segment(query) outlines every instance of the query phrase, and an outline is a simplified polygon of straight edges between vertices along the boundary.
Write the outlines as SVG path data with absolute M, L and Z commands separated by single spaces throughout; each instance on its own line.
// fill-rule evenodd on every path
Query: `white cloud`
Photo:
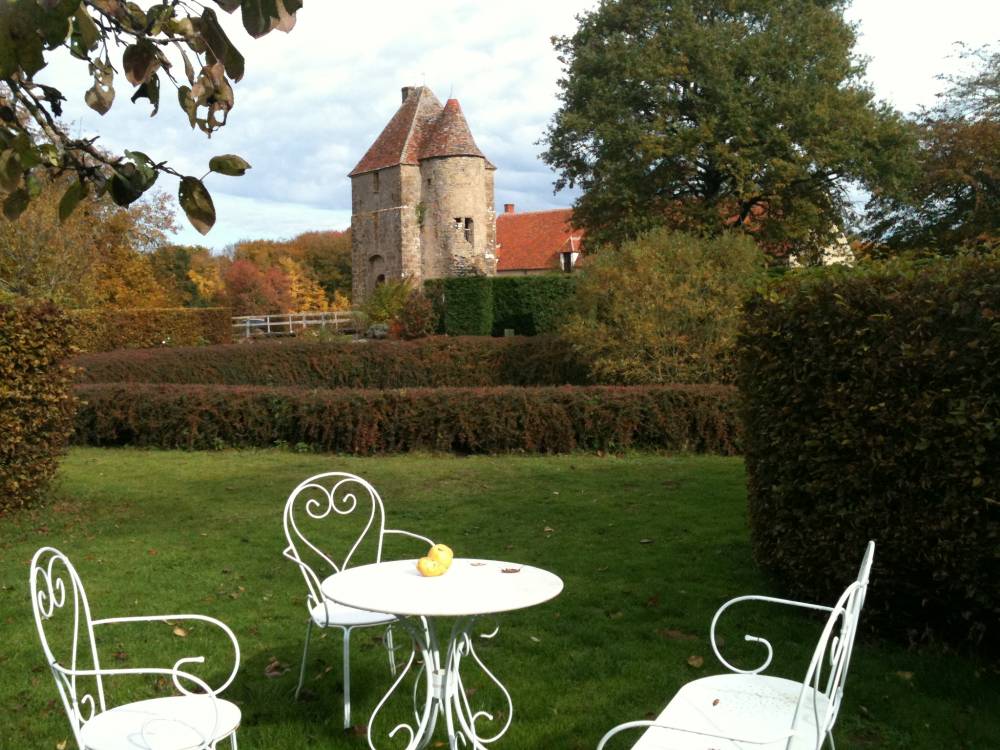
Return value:
M 109 149 L 139 148 L 185 173 L 201 175 L 211 155 L 233 152 L 246 157 L 255 167 L 243 178 L 210 177 L 208 183 L 217 204 L 219 223 L 206 239 L 186 228 L 177 240 L 221 247 L 241 237 L 285 237 L 307 230 L 349 226 L 351 186 L 346 176 L 399 106 L 401 86 L 427 84 L 443 100 L 453 93 L 459 99 L 481 149 L 497 166 L 496 203 L 517 202 L 519 211 L 571 205 L 573 193 L 552 194 L 553 173 L 538 159 L 539 141 L 558 105 L 556 82 L 561 72 L 549 37 L 573 33 L 576 15 L 594 7 L 597 0 L 509 0 L 485 4 L 479 0 L 436 0 L 420 3 L 398 0 L 349 4 L 307 0 L 293 32 L 251 40 L 243 31 L 237 15 L 220 18 L 247 61 L 247 76 L 235 87 L 236 103 L 228 125 L 210 139 L 190 130 L 169 85 L 164 84 L 162 112 L 152 121 L 145 100 L 133 106 L 123 80 L 114 109 L 103 119 L 82 105 L 82 92 L 89 86 L 85 64 L 67 57 L 55 58 L 43 77 L 67 93 L 66 117 L 84 134 L 99 132 Z M 945 13 L 940 3 L 927 0 L 856 0 L 848 16 L 861 24 L 860 52 L 873 58 L 868 72 L 878 94 L 904 111 L 933 102 L 935 74 L 954 68 L 951 43 L 960 39 L 973 44 L 987 43 L 1000 25 L 1000 4 L 971 0 L 951 0 Z M 176 190 L 169 178 L 161 178 L 164 190 Z

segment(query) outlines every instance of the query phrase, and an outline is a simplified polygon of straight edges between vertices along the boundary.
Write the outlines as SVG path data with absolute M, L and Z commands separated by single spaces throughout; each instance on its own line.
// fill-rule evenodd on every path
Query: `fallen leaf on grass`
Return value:
M 700 656 L 696 655 L 688 656 L 687 663 L 688 665 L 696 669 L 702 668 L 704 664 L 704 658 Z
M 281 662 L 277 658 L 272 656 L 269 661 L 264 670 L 264 675 L 269 678 L 276 678 L 288 672 L 290 668 L 288 664 Z
M 57 743 L 56 744 L 56 750 L 66 750 L 68 742 L 67 740 L 63 740 Z
M 117 651 L 113 653 L 114 659 L 118 662 L 124 662 L 128 660 L 128 656 L 127 652 L 123 651 Z
M 180 637 L 185 637 L 189 634 L 188 630 L 180 626 L 175 626 L 172 631 L 175 636 Z
M 914 673 L 910 671 L 897 671 L 896 674 L 899 678 L 905 681 L 910 681 L 914 678 Z
M 645 538 L 639 540 L 640 545 L 641 544 L 649 544 L 653 543 L 653 539 Z
M 622 611 L 615 611 L 607 614 L 609 619 L 614 620 L 620 619 L 624 616 Z

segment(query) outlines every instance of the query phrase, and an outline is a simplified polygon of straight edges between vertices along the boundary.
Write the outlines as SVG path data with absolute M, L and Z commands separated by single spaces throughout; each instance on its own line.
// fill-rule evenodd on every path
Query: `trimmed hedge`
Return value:
M 586 368 L 565 344 L 556 339 L 534 338 L 435 337 L 413 341 L 324 342 L 260 342 L 219 347 L 134 350 L 82 355 L 73 362 L 82 369 L 81 380 L 92 383 L 117 382 L 290 386 L 324 388 L 392 388 L 415 387 L 586 384 Z
M 741 449 L 734 388 L 717 386 L 598 387 L 376 390 L 316 390 L 284 388 L 133 384 L 78 385 L 77 392 L 84 402 L 77 419 L 76 443 L 99 446 L 122 445 L 191 449 L 230 447 L 268 447 L 276 444 L 305 445 L 320 451 L 366 455 L 415 450 L 455 451 L 464 453 L 565 452 L 581 449 L 608 450 L 643 448 L 734 454 Z
M 576 276 L 554 273 L 530 276 L 492 277 L 463 277 L 426 280 L 423 287 L 424 294 L 432 301 L 437 322 L 435 331 L 452 335 L 487 335 L 502 336 L 506 329 L 513 329 L 516 335 L 534 336 L 554 333 L 562 321 L 576 287 Z
M 475 276 L 447 278 L 444 283 L 445 332 L 454 336 L 485 336 L 491 333 L 493 326 L 493 286 L 491 277 Z
M 0 305 L 0 514 L 32 505 L 55 473 L 58 459 L 65 451 L 68 437 L 72 430 L 75 402 L 71 394 L 72 371 L 63 362 L 70 350 L 70 332 L 66 316 L 50 303 L 23 307 Z
M 740 346 L 740 386 L 744 394 L 750 525 L 758 563 L 779 576 L 790 594 L 827 602 L 853 573 L 868 537 L 879 544 L 865 620 L 912 639 L 976 643 L 995 654 L 1000 644 L 1000 258 L 967 259 L 910 264 L 899 262 L 860 271 L 827 270 L 789 275 L 749 301 Z
M 531 336 L 555 332 L 565 318 L 568 305 L 575 291 L 577 277 L 569 274 L 546 274 L 534 276 L 496 277 L 492 280 L 494 304 L 493 315 L 493 334 L 498 337 L 504 334 L 505 329 L 513 329 L 515 334 Z
M 223 308 L 164 308 L 119 310 L 91 309 L 69 311 L 73 321 L 73 343 L 80 351 L 99 352 L 121 349 L 172 346 L 192 346 L 210 344 L 229 344 L 232 340 L 232 324 L 230 310 Z

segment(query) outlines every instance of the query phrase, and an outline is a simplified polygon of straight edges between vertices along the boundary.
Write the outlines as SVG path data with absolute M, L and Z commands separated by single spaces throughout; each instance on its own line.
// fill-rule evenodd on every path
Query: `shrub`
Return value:
M 410 387 L 586 384 L 586 369 L 564 342 L 549 338 L 436 337 L 409 342 L 402 341 L 336 342 L 268 341 L 226 346 L 170 349 L 133 350 L 81 355 L 73 363 L 82 368 L 80 379 L 89 382 L 122 382 L 294 386 L 320 388 L 399 388 Z
M 408 340 L 426 337 L 434 333 L 435 323 L 433 304 L 424 294 L 416 290 L 412 290 L 406 300 L 396 319 L 396 326 L 399 337 Z
M 73 345 L 80 350 L 91 352 L 111 351 L 118 349 L 169 346 L 191 346 L 229 343 L 232 339 L 232 322 L 229 310 L 225 308 L 153 308 L 124 310 L 110 309 L 89 309 L 67 311 L 72 320 Z
M 374 390 L 319 390 L 283 388 L 125 384 L 80 385 L 77 391 L 85 402 L 77 420 L 76 442 L 85 444 L 152 446 L 164 448 L 204 449 L 305 444 L 319 451 L 367 455 L 397 451 L 426 450 L 492 453 L 517 451 L 557 453 L 581 449 L 617 450 L 636 447 L 733 454 L 741 447 L 733 388 L 705 386 L 606 387 Z
M 493 319 L 493 334 L 499 336 L 507 329 L 513 329 L 516 334 L 530 336 L 555 332 L 563 323 L 575 290 L 576 276 L 567 274 L 546 274 L 534 276 L 496 277 L 492 280 L 494 304 Z
M 366 315 L 370 323 L 377 323 L 388 324 L 397 319 L 412 291 L 412 285 L 406 280 L 390 281 L 377 285 L 363 305 L 362 310 Z
M 481 336 L 490 335 L 493 327 L 493 306 L 492 281 L 491 277 L 467 276 L 446 279 L 444 286 L 445 308 L 445 332 L 453 336 Z
M 577 284 L 574 308 L 561 332 L 583 359 L 590 363 L 592 378 L 597 382 L 631 384 L 654 383 L 726 383 L 734 381 L 734 352 L 742 302 L 764 275 L 764 257 L 752 240 L 743 235 L 730 234 L 710 239 L 657 229 L 617 249 L 607 248 L 590 256 Z
M 783 581 L 789 593 L 823 601 L 832 597 L 870 536 L 879 544 L 866 618 L 891 633 L 953 641 L 980 641 L 994 652 L 1000 642 L 1000 364 L 1000 258 L 910 263 L 899 262 L 858 271 L 824 270 L 793 273 L 749 301 L 741 344 L 739 383 L 745 399 L 750 520 L 756 559 Z
M 21 307 L 0 304 L 0 513 L 29 506 L 35 501 L 56 470 L 58 458 L 63 454 L 73 423 L 74 401 L 70 392 L 72 373 L 63 363 L 70 349 L 70 333 L 66 316 L 50 304 Z

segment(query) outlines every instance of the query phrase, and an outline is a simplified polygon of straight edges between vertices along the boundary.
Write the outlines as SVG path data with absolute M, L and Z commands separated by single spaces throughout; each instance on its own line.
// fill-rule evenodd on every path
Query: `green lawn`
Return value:
M 469 458 L 416 456 L 359 459 L 269 451 L 198 453 L 78 449 L 69 454 L 46 508 L 0 518 L 0 615 L 4 646 L 0 653 L 0 748 L 58 748 L 71 734 L 35 635 L 27 589 L 28 562 L 36 547 L 52 544 L 71 556 L 85 582 L 95 617 L 189 611 L 216 616 L 234 628 L 244 652 L 241 671 L 226 696 L 242 705 L 241 749 L 367 748 L 363 736 L 340 729 L 339 635 L 313 640 L 304 701 L 292 698 L 305 628 L 304 585 L 295 567 L 282 558 L 281 508 L 289 490 L 309 474 L 336 469 L 359 473 L 374 482 L 386 502 L 389 525 L 410 529 L 451 545 L 459 556 L 505 559 L 541 566 L 562 576 L 566 589 L 552 603 L 502 616 L 499 638 L 481 642 L 480 653 L 514 695 L 514 723 L 498 748 L 594 748 L 604 731 L 620 721 L 649 717 L 688 679 L 721 671 L 708 645 L 707 630 L 716 606 L 738 593 L 776 593 L 752 564 L 746 523 L 743 463 L 738 459 L 657 455 Z M 918 652 L 868 639 L 857 647 L 836 737 L 839 749 L 996 748 L 1000 730 L 1000 677 L 984 664 L 941 652 Z M 777 649 L 776 672 L 800 677 L 818 633 L 816 619 L 754 606 L 740 612 L 723 634 L 738 655 L 743 631 L 768 636 Z M 116 629 L 102 648 L 108 666 L 169 665 L 183 649 L 219 655 L 222 647 L 197 626 L 183 639 L 164 624 Z M 355 721 L 362 725 L 390 681 L 376 630 L 355 635 L 353 685 Z M 494 706 L 497 696 L 472 672 L 473 698 Z M 120 687 L 121 696 L 165 688 L 146 682 Z M 424 551 L 400 543 L 389 556 L 414 557 Z M 291 669 L 277 678 L 264 675 L 274 658 Z M 831 571 L 848 584 L 856 570 Z M 883 595 L 875 579 L 868 597 Z

